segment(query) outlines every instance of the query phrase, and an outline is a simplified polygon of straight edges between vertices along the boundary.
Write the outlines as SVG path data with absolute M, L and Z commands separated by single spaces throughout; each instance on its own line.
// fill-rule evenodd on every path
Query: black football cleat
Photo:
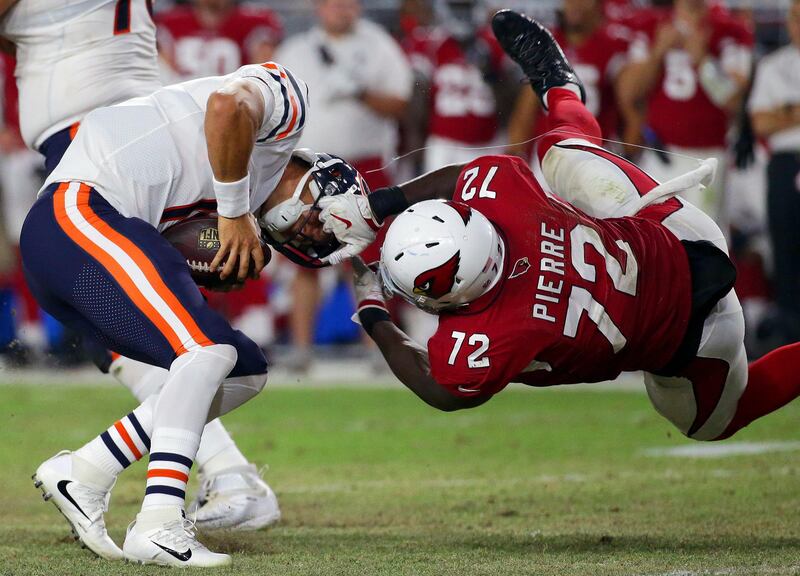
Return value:
M 507 8 L 496 13 L 491 21 L 494 34 L 505 51 L 523 70 L 543 105 L 546 107 L 544 96 L 549 89 L 571 84 L 579 88 L 581 100 L 585 103 L 585 90 L 583 85 L 549 30 L 534 20 Z

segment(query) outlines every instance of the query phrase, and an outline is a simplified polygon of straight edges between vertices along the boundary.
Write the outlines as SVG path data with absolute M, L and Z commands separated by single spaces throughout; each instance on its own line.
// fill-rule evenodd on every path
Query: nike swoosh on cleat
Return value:
M 185 562 L 191 559 L 192 555 L 191 549 L 187 549 L 186 552 L 181 553 L 174 550 L 161 545 L 151 540 L 152 543 L 160 548 L 172 556 L 181 561 Z
M 91 520 L 77 503 L 68 491 L 66 486 L 73 481 L 67 480 L 62 480 L 57 483 L 57 488 L 62 495 L 82 514 L 91 522 Z
M 352 226 L 352 222 L 346 219 L 340 217 L 333 214 L 331 214 L 332 217 L 338 220 L 339 220 L 345 224 L 347 229 L 348 229 Z

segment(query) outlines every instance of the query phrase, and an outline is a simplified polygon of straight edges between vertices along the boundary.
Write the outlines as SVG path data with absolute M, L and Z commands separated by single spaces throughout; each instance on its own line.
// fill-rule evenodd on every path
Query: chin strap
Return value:
M 304 213 L 311 209 L 312 205 L 303 203 L 300 197 L 306 184 L 317 167 L 311 166 L 305 173 L 299 181 L 291 197 L 279 203 L 264 214 L 260 219 L 259 224 L 271 235 L 278 240 L 285 239 L 283 233 L 290 229 Z M 316 184 L 312 181 L 309 187 L 315 202 L 319 194 Z

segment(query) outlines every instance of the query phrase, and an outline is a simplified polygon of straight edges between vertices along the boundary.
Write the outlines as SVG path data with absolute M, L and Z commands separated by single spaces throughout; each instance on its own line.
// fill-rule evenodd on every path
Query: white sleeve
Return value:
M 639 205 L 640 194 L 633 182 L 617 164 L 608 158 L 614 155 L 583 139 L 571 138 L 560 142 L 549 149 L 542 162 L 542 171 L 549 187 L 559 197 L 593 217 L 602 218 L 613 218 L 632 215 Z M 600 153 L 592 153 L 595 149 Z
M 410 99 L 413 89 L 413 72 L 409 61 L 396 41 L 384 32 L 380 48 L 380 55 L 379 72 L 371 83 L 371 88 L 382 94 L 406 100 Z
M 752 47 L 738 42 L 734 39 L 725 39 L 722 44 L 719 58 L 721 67 L 727 74 L 736 74 L 743 77 L 749 77 L 753 61 L 753 51 Z
M 635 63 L 646 61 L 650 54 L 650 39 L 645 33 L 641 32 L 635 34 L 629 46 L 627 57 L 629 62 L 637 62 Z
M 772 69 L 771 62 L 765 59 L 757 66 L 754 80 L 750 96 L 748 102 L 748 110 L 751 112 L 761 112 L 775 110 L 780 104 L 776 97 L 775 83 L 772 79 Z
M 257 142 L 262 143 L 282 140 L 289 137 L 298 136 L 302 131 L 307 120 L 309 109 L 309 95 L 307 85 L 287 68 L 273 62 L 269 62 L 259 65 L 246 65 L 230 76 L 231 80 L 240 78 L 249 79 L 260 89 L 265 101 L 265 116 L 257 135 Z

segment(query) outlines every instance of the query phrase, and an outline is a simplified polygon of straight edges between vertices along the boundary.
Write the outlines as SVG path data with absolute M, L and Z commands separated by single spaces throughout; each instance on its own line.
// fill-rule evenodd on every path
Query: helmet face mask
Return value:
M 304 233 L 304 229 L 321 210 L 318 206 L 319 200 L 324 197 L 348 193 L 365 195 L 369 193 L 369 187 L 358 172 L 349 164 L 339 157 L 323 153 L 316 153 L 308 149 L 299 149 L 294 151 L 293 156 L 309 164 L 309 168 L 299 181 L 291 197 L 273 207 L 259 219 L 263 237 L 266 242 L 294 262 L 304 267 L 317 268 L 328 266 L 319 261 L 341 247 L 340 242 L 330 233 L 323 239 L 315 239 Z M 307 185 L 313 199 L 313 204 L 306 204 L 300 199 Z
M 505 248 L 503 241 L 494 227 L 482 214 L 459 202 L 432 200 L 416 204 L 397 217 L 390 227 L 382 247 L 379 274 L 385 291 L 399 296 L 425 312 L 434 313 L 464 307 L 493 288 L 502 276 L 504 266 Z

